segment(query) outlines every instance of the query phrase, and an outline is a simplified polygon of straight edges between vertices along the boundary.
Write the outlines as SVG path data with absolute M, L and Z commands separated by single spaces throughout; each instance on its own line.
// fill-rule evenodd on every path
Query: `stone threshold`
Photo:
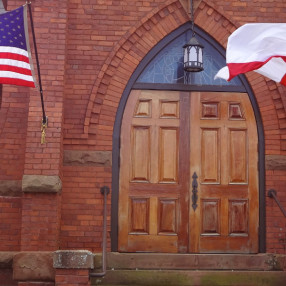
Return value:
M 239 270 L 264 271 L 286 271 L 286 255 L 265 253 L 259 254 L 172 254 L 166 253 L 162 254 L 154 253 L 123 253 L 111 252 L 107 254 L 107 269 L 122 270 L 127 269 L 164 270 Z M 97 254 L 95 257 L 95 264 L 96 268 L 101 268 L 101 255 Z

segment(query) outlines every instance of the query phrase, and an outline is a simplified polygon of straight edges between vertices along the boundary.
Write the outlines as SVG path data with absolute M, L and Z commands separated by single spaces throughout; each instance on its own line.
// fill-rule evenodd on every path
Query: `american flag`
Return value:
M 11 84 L 31 87 L 35 87 L 34 79 L 32 73 L 31 63 L 32 63 L 30 55 L 29 40 L 27 29 L 27 16 L 26 5 L 0 15 L 0 83 L 5 84 Z

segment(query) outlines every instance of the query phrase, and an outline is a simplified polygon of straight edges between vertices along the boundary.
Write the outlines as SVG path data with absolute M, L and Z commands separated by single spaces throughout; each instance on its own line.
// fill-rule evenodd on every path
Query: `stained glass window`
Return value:
M 196 85 L 240 86 L 242 85 L 241 80 L 237 77 L 228 82 L 222 79 L 218 79 L 214 80 L 214 77 L 218 70 L 226 65 L 226 61 L 223 55 L 210 43 L 200 35 L 196 34 L 196 37 L 200 43 L 204 46 L 203 63 L 204 61 L 204 71 L 196 73 L 185 73 L 183 67 L 183 45 L 188 42 L 191 37 L 191 31 L 189 31 L 179 36 L 162 49 L 149 63 L 139 77 L 137 82 L 144 83 L 166 83 L 171 84 L 182 83 Z

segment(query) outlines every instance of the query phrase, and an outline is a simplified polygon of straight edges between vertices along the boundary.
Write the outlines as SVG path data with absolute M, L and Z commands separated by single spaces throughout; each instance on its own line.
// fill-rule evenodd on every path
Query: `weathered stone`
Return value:
M 13 260 L 13 258 L 16 253 L 17 252 L 0 252 L 0 268 L 12 268 Z
M 258 271 L 283 270 L 283 263 L 285 263 L 283 259 L 286 259 L 286 255 L 280 255 L 278 260 L 278 255 L 268 253 L 254 254 L 234 254 L 230 255 L 228 254 L 169 254 L 163 253 L 159 254 L 151 253 L 113 253 L 111 252 L 107 254 L 107 268 L 119 270 L 122 269 L 146 269 L 187 270 L 241 270 Z M 96 254 L 94 259 L 96 269 L 101 267 L 101 254 Z
M 75 269 L 94 269 L 93 253 L 89 251 L 85 250 L 57 250 L 59 251 L 54 252 L 53 260 L 53 264 L 54 268 Z
M 1 180 L 0 183 L 0 196 L 13 196 L 11 197 L 21 196 L 22 192 L 21 192 L 22 190 L 21 181 L 15 180 Z
M 274 265 L 274 270 L 281 270 L 286 271 L 286 255 L 277 254 L 273 254 L 274 257 L 275 255 L 275 259 L 276 265 Z
M 70 165 L 101 166 L 111 166 L 112 162 L 112 152 L 110 151 L 83 151 L 65 150 L 64 153 L 64 165 Z
M 23 192 L 50 192 L 55 193 L 60 192 L 62 188 L 62 184 L 61 180 L 58 176 L 54 176 L 34 175 L 24 175 L 22 181 L 22 188 Z
M 54 280 L 55 276 L 55 270 L 53 267 L 53 252 L 20 252 L 14 256 L 13 263 L 13 280 L 32 281 L 49 281 Z
M 265 162 L 266 170 L 286 170 L 286 155 L 266 155 L 265 158 Z

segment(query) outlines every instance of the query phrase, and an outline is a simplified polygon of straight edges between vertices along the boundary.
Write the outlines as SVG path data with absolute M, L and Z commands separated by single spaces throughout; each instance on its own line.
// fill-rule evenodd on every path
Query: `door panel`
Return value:
M 166 91 L 131 91 L 124 113 L 121 130 L 119 210 L 119 251 L 127 252 L 144 251 L 148 252 L 241 253 L 254 253 L 258 251 L 258 180 L 257 163 L 258 159 L 256 122 L 247 94 L 235 93 L 194 93 Z
M 191 166 L 190 175 L 196 172 L 198 176 L 198 206 L 196 210 L 190 209 L 190 243 L 189 248 L 191 252 L 254 253 L 258 251 L 258 177 L 257 170 L 258 158 L 256 125 L 254 115 L 247 94 L 233 93 L 193 93 L 191 97 L 191 126 L 190 139 L 191 145 L 190 162 Z M 195 112 L 196 108 L 202 112 Z
M 189 126 L 189 111 L 189 97 L 187 93 L 159 91 L 155 92 L 149 91 L 133 91 L 127 104 L 122 123 L 121 144 L 121 156 L 119 210 L 119 251 L 180 252 L 186 252 L 188 247 L 188 191 L 189 157 L 184 155 L 184 151 L 189 155 L 189 142 L 183 138 L 188 138 Z
M 210 129 L 202 128 L 201 151 L 202 158 L 201 167 L 201 182 L 204 183 L 216 183 L 216 184 L 220 182 L 220 162 L 219 157 L 220 149 L 219 151 L 220 133 L 220 129 Z

